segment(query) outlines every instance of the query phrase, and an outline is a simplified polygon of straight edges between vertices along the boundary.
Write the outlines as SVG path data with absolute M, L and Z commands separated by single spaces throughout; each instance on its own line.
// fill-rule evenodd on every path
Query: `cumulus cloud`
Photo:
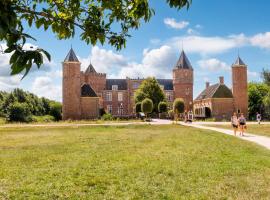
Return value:
M 261 33 L 257 34 L 250 38 L 250 41 L 253 46 L 257 46 L 261 48 L 270 48 L 270 32 L 265 32 L 267 33 Z
M 59 85 L 57 85 L 54 83 L 52 78 L 48 76 L 41 76 L 35 78 L 32 85 L 31 92 L 32 92 L 40 97 L 45 97 L 51 99 L 60 101 L 62 97 L 62 87 Z
M 150 49 L 145 49 L 143 52 L 143 58 L 141 63 L 131 62 L 129 62 L 127 66 L 121 69 L 119 73 L 114 74 L 114 77 L 131 77 L 129 78 L 143 77 L 154 76 L 160 78 L 166 78 L 171 77 L 171 70 L 176 61 L 177 57 L 174 50 L 171 47 L 164 45 L 159 48 L 155 49 L 148 50 Z
M 191 28 L 190 27 L 187 31 L 188 34 L 193 35 L 199 34 L 199 32 Z
M 226 37 L 220 37 L 214 36 L 216 37 L 198 36 L 194 35 L 179 37 L 174 37 L 168 40 L 166 43 L 171 46 L 178 49 L 181 48 L 179 44 L 183 43 L 185 48 L 185 51 L 193 53 L 206 54 L 215 54 L 222 53 L 226 51 L 237 47 L 238 48 L 245 45 L 246 40 L 244 38 L 243 34 L 239 34 L 241 35 L 233 35 Z
M 212 72 L 217 71 L 223 70 L 227 71 L 230 70 L 230 66 L 224 62 L 221 61 L 215 58 L 209 58 L 211 59 L 199 60 L 198 62 L 198 66 L 199 64 L 200 68 L 208 71 L 214 71 Z
M 176 29 L 182 29 L 186 28 L 189 24 L 189 22 L 187 21 L 181 21 L 177 22 L 174 18 L 165 18 L 164 21 L 165 24 L 170 27 Z
M 94 46 L 91 51 L 90 55 L 86 58 L 79 58 L 82 64 L 82 70 L 84 70 L 88 67 L 90 62 L 92 63 L 95 68 L 98 72 L 107 72 L 112 70 L 113 68 L 118 67 L 122 67 L 127 65 L 127 62 L 124 56 L 116 53 L 111 50 L 108 50 L 97 47 L 99 46 Z

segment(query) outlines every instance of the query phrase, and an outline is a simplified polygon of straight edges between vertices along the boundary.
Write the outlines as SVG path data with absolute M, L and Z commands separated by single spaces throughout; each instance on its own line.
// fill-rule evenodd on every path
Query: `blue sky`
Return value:
M 148 24 L 142 24 L 139 30 L 135 30 L 131 31 L 132 37 L 128 39 L 126 48 L 118 52 L 108 45 L 101 46 L 99 43 L 95 48 L 80 41 L 78 34 L 73 39 L 60 41 L 49 31 L 45 32 L 41 29 L 28 28 L 27 32 L 32 35 L 38 40 L 37 42 L 29 41 L 32 45 L 41 47 L 49 51 L 52 56 L 52 63 L 46 63 L 41 71 L 34 70 L 24 79 L 20 82 L 20 76 L 10 77 L 9 72 L 8 59 L 10 55 L 0 55 L 0 90 L 5 90 L 9 91 L 16 87 L 19 87 L 32 92 L 36 94 L 61 101 L 61 63 L 65 57 L 69 50 L 71 45 L 82 63 L 82 70 L 85 69 L 91 60 L 97 71 L 107 73 L 107 76 L 112 78 L 139 77 L 155 76 L 159 78 L 172 78 L 171 72 L 180 54 L 182 45 L 193 66 L 195 75 L 194 90 L 194 99 L 205 86 L 205 81 L 210 81 L 212 84 L 218 82 L 218 76 L 224 76 L 226 85 L 231 86 L 231 75 L 230 66 L 235 60 L 239 51 L 240 56 L 248 66 L 248 76 L 250 81 L 260 81 L 260 73 L 263 67 L 269 69 L 270 65 L 270 25 L 269 27 L 270 16 L 268 12 L 270 8 L 270 1 L 266 0 L 253 1 L 239 0 L 218 0 L 194 0 L 189 10 L 183 9 L 179 11 L 171 8 L 167 5 L 165 0 L 150 0 L 151 6 L 155 9 L 156 14 Z M 6 45 L 1 43 L 3 47 Z

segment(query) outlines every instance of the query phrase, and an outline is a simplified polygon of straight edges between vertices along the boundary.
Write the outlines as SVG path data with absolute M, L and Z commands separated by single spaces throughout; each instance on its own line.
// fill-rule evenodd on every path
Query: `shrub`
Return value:
M 55 118 L 53 116 L 49 115 L 45 115 L 43 116 L 33 116 L 32 119 L 33 122 L 51 122 L 55 121 Z
M 8 121 L 21 122 L 30 122 L 31 120 L 32 114 L 31 116 L 31 111 L 28 106 L 27 103 L 23 103 L 15 102 L 14 104 L 10 105 L 7 109 L 7 117 Z
M 99 111 L 99 115 L 102 117 L 105 113 L 106 115 L 106 112 L 104 108 L 100 108 Z
M 62 109 L 62 105 L 60 103 L 56 102 L 51 102 L 50 105 L 50 109 L 49 114 L 54 117 L 55 121 L 58 121 L 62 119 L 62 114 L 61 116 Z
M 176 98 L 174 101 L 173 105 L 173 109 L 174 113 L 179 114 L 184 112 L 184 103 L 183 99 L 179 98 Z
M 141 102 L 139 102 L 135 104 L 135 112 L 137 113 L 142 112 L 141 107 Z
M 143 100 L 141 104 L 141 108 L 142 112 L 144 112 L 146 115 L 152 112 L 153 108 L 153 103 L 151 99 L 147 98 Z
M 166 102 L 160 101 L 162 102 L 159 102 L 158 106 L 158 110 L 160 113 L 167 112 L 168 106 Z
M 172 119 L 174 118 L 174 114 L 173 110 L 169 110 L 168 113 L 169 118 Z
M 113 120 L 113 116 L 109 113 L 106 113 L 100 118 L 105 121 L 109 121 Z

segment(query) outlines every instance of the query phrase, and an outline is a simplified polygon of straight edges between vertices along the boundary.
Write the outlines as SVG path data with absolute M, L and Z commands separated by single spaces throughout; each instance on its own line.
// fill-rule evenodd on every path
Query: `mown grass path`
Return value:
M 59 128 L 47 127 L 10 128 L 0 130 L 0 199 L 270 199 L 270 151 L 255 144 L 240 140 L 236 138 L 211 131 L 176 125 L 133 125 L 131 126 L 68 127 Z

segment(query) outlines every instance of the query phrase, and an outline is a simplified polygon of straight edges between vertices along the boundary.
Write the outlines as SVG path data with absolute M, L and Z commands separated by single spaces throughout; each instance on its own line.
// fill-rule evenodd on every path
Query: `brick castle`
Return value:
M 114 116 L 122 117 L 133 116 L 135 103 L 134 100 L 134 93 L 144 79 L 132 79 L 127 77 L 126 79 L 107 79 L 105 73 L 97 73 L 91 62 L 85 72 L 81 71 L 81 64 L 72 48 L 71 48 L 63 63 L 63 120 L 72 119 L 72 120 L 89 119 L 94 119 L 99 117 L 99 109 L 103 108 Z M 166 96 L 169 106 L 171 106 L 175 98 L 181 98 L 185 101 L 185 110 L 193 110 L 196 117 L 204 117 L 227 118 L 233 111 L 244 112 L 247 116 L 247 67 L 239 56 L 232 68 L 232 73 L 233 87 L 232 92 L 224 83 L 223 77 L 220 77 L 220 83 L 211 86 L 207 83 L 206 89 L 193 101 L 193 68 L 183 50 L 178 60 L 172 71 L 172 79 L 157 79 Z

